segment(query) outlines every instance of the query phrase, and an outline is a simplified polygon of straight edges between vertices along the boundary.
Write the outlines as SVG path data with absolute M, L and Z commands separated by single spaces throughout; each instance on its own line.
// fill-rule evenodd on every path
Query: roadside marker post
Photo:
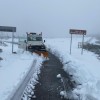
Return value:
M 74 29 L 70 29 L 69 32 L 71 34 L 70 47 L 70 53 L 71 55 L 72 42 L 72 35 L 74 34 L 79 35 L 83 35 L 82 40 L 82 47 L 81 54 L 83 54 L 83 50 L 84 40 L 84 35 L 86 35 L 86 30 L 80 30 Z

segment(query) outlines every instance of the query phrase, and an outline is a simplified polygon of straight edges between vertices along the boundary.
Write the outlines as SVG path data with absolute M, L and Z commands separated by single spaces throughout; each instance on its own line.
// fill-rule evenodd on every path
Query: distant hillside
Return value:
M 100 40 L 100 34 L 98 34 L 97 33 L 96 38 Z
M 95 37 L 100 40 L 100 34 L 93 34 L 89 36 Z

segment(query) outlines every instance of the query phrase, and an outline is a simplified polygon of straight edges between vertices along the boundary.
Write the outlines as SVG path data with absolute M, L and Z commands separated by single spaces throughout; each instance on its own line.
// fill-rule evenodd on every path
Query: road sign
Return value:
M 86 35 L 86 30 L 80 30 L 74 29 L 70 29 L 70 32 L 68 33 L 73 34 L 77 34 L 82 35 Z
M 16 32 L 16 27 L 4 26 L 0 26 L 0 31 L 5 32 L 12 32 L 12 54 L 13 52 L 13 47 L 14 43 L 13 45 L 14 41 L 14 32 Z
M 0 26 L 0 31 L 7 32 L 16 32 L 16 27 L 3 26 Z
M 74 29 L 70 29 L 69 32 L 71 35 L 70 48 L 70 55 L 71 53 L 72 41 L 72 34 L 81 35 L 83 35 L 82 42 L 82 49 L 81 54 L 83 54 L 83 47 L 84 39 L 84 35 L 86 35 L 86 30 L 80 30 Z

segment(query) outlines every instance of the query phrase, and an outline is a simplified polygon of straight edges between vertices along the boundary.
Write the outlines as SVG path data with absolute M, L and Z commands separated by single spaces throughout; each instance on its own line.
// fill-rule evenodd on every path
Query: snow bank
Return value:
M 65 67 L 63 67 L 65 71 L 72 75 L 73 75 L 73 77 L 77 82 L 78 83 L 83 85 L 80 85 L 72 92 L 80 96 L 80 99 L 85 100 L 100 100 L 100 70 L 100 62 L 97 58 L 97 55 L 94 54 L 88 51 L 84 50 L 83 55 L 81 55 L 81 48 L 78 48 L 78 42 L 81 42 L 82 40 L 82 38 L 75 38 L 77 37 L 73 38 L 72 47 L 72 53 L 70 56 L 70 38 L 66 38 L 60 39 L 62 38 L 54 39 L 45 39 L 46 41 L 47 48 L 53 53 L 57 56 L 59 57 L 59 58 L 62 62 L 64 66 Z M 91 42 L 91 39 L 93 44 L 93 41 L 96 41 L 90 38 L 85 38 L 85 42 Z
M 2 59 L 4 60 L 0 61 L 0 100 L 5 100 L 10 96 L 12 95 L 10 94 L 14 95 L 11 93 L 14 93 L 22 81 L 23 79 L 24 78 L 31 67 L 34 60 L 37 60 L 36 66 L 34 68 L 35 72 L 36 71 L 33 76 L 33 79 L 34 81 L 37 76 L 35 75 L 39 73 L 40 65 L 43 60 L 42 58 L 34 54 L 35 55 L 33 55 L 28 52 L 24 52 L 23 50 L 19 50 L 17 45 L 14 45 L 14 51 L 18 53 L 16 54 L 12 54 L 12 45 L 9 43 L 7 43 L 6 42 L 7 46 L 2 46 L 1 44 L 0 48 L 4 51 L 0 53 L 0 57 L 4 58 Z M 34 82 L 35 84 L 35 81 Z
M 35 88 L 35 86 L 38 82 L 38 76 L 40 73 L 41 65 L 43 62 L 43 58 L 41 57 L 39 57 L 37 62 L 35 66 L 34 67 L 34 75 L 33 73 L 32 77 L 29 82 L 27 86 L 24 91 L 22 98 L 22 100 L 29 100 L 32 96 L 32 98 L 36 98 L 35 94 L 34 96 L 34 91 L 33 91 Z

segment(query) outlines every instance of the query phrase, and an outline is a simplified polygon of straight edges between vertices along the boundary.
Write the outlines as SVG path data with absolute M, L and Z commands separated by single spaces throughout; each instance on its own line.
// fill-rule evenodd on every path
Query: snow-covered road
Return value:
M 65 71 L 73 75 L 73 78 L 78 82 L 82 84 L 83 85 L 78 86 L 73 92 L 76 94 L 80 95 L 81 100 L 100 100 L 100 60 L 98 59 L 98 55 L 97 55 L 92 52 L 90 52 L 86 50 L 85 49 L 82 56 L 81 53 L 81 48 L 78 48 L 78 43 L 82 41 L 82 38 L 74 36 L 73 35 L 72 49 L 72 53 L 70 56 L 70 38 L 64 38 L 44 39 L 46 40 L 46 44 L 48 48 L 49 49 L 50 49 L 52 53 L 59 57 L 59 58 L 63 64 L 64 65 L 63 67 Z M 91 42 L 90 40 L 89 43 L 91 44 L 95 44 L 97 43 L 95 38 L 92 38 Z M 91 37 L 85 37 L 85 42 L 86 42 L 91 39 Z M 67 65 L 66 62 L 69 62 Z
M 57 57 L 53 54 L 49 53 L 49 60 L 45 62 L 44 63 L 41 69 L 40 78 L 39 77 L 39 82 L 36 86 L 35 91 L 36 98 L 30 100 L 65 100 L 61 98 L 60 94 L 61 90 L 65 90 L 63 89 L 64 87 L 62 83 L 61 78 L 56 77 L 60 74 L 64 79 L 69 80 L 65 83 L 67 83 L 66 86 L 70 87 L 65 89 L 68 93 L 70 90 L 70 93 L 71 99 L 75 98 L 75 95 L 73 98 L 73 93 L 71 92 L 73 88 L 75 88 L 76 85 L 73 80 L 71 76 L 70 78 L 70 75 L 63 70 L 63 65 Z M 77 99 L 78 97 L 76 95 Z M 26 100 L 28 100 L 27 98 Z
M 48 48 L 54 54 L 59 57 L 59 58 L 63 64 L 63 69 L 67 72 L 73 75 L 74 79 L 82 84 L 82 85 L 76 88 L 73 92 L 80 95 L 82 100 L 91 100 L 92 97 L 92 100 L 100 100 L 99 95 L 100 97 L 100 60 L 97 59 L 97 55 L 91 52 L 84 50 L 84 52 L 82 56 L 81 53 L 81 48 L 78 48 L 77 44 L 79 43 L 77 42 L 81 42 L 81 38 L 79 37 L 80 38 L 75 37 L 74 39 L 73 37 L 72 51 L 72 55 L 69 54 L 70 40 L 70 38 L 48 39 L 44 39 L 46 40 L 46 44 Z M 6 98 L 13 96 L 10 94 L 15 93 L 15 92 L 23 78 L 27 73 L 30 70 L 33 60 L 37 59 L 36 67 L 35 65 L 34 72 L 35 72 L 33 76 L 32 83 L 34 86 L 36 83 L 38 78 L 37 74 L 41 73 L 40 72 L 41 65 L 43 61 L 43 58 L 36 55 L 32 55 L 28 52 L 18 50 L 17 45 L 14 46 L 14 51 L 18 52 L 16 53 L 18 54 L 12 54 L 11 51 L 11 44 L 7 44 L 7 46 L 5 46 L 1 45 L 0 48 L 1 49 L 4 51 L 0 53 L 0 57 L 4 59 L 0 62 L 0 100 L 9 100 Z M 95 43 L 96 39 L 93 39 L 89 42 L 91 43 Z M 87 37 L 86 39 L 85 37 L 85 41 L 89 40 L 90 38 Z M 35 87 L 32 87 L 32 91 L 34 88 Z M 67 64 L 65 63 L 70 62 Z M 29 92 L 31 92 L 30 90 Z M 34 94 L 33 92 L 32 94 Z

